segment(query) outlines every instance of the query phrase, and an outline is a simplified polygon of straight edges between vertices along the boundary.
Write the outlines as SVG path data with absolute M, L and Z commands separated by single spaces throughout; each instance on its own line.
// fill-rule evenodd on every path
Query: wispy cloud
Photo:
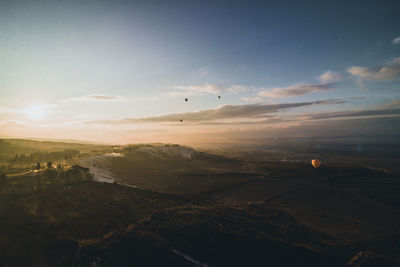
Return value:
M 196 85 L 178 86 L 174 86 L 172 87 L 178 90 L 173 91 L 166 93 L 170 96 L 178 97 L 179 96 L 191 96 L 196 95 L 215 94 L 213 95 L 220 93 L 222 89 L 218 85 L 212 84 L 207 84 L 203 85 Z
M 205 76 L 209 74 L 208 69 L 206 67 L 203 67 L 199 68 L 198 72 L 201 76 Z
M 360 79 L 366 80 L 377 81 L 383 81 L 390 80 L 395 78 L 400 77 L 400 57 L 397 57 L 385 64 L 386 65 L 371 67 L 367 67 L 353 66 L 347 69 L 348 73 Z
M 400 36 L 395 38 L 392 40 L 392 42 L 394 45 L 400 44 Z
M 243 85 L 231 85 L 224 90 L 231 93 L 247 92 L 246 91 L 256 90 L 259 89 L 255 86 Z
M 95 94 L 91 95 L 85 95 L 77 97 L 72 97 L 64 100 L 61 102 L 119 102 L 126 101 L 129 99 L 119 96 L 110 95 L 98 94 Z
M 334 84 L 342 79 L 342 75 L 329 70 L 319 76 L 320 83 L 313 84 L 311 83 L 303 83 L 292 85 L 287 87 L 271 88 L 249 85 L 234 84 L 229 86 L 221 86 L 213 84 L 181 86 L 175 86 L 172 88 L 179 89 L 166 94 L 173 97 L 186 96 L 203 95 L 210 94 L 219 94 L 223 92 L 234 93 L 240 93 L 252 91 L 254 92 L 258 92 L 258 96 L 250 97 L 242 97 L 241 100 L 252 102 L 263 100 L 259 97 L 282 98 L 303 95 L 308 93 L 326 91 L 332 88 Z
M 331 83 L 326 83 L 322 84 L 300 84 L 288 86 L 289 87 L 274 88 L 262 91 L 261 91 L 257 94 L 262 97 L 277 98 L 292 97 L 306 94 L 316 92 L 320 92 L 327 91 L 331 89 L 333 84 Z
M 342 80 L 342 75 L 339 74 L 329 70 L 319 76 L 318 78 L 322 84 L 325 84 L 337 82 L 341 80 Z
M 177 86 L 173 86 L 173 88 L 178 90 L 171 91 L 166 94 L 174 97 L 184 96 L 188 96 L 201 95 L 211 94 L 216 95 L 224 92 L 233 93 L 239 93 L 249 91 L 255 91 L 260 89 L 255 86 L 235 84 L 228 86 L 221 86 L 214 84 L 206 84 L 204 85 L 199 85 Z
M 130 118 L 118 120 L 104 120 L 87 122 L 87 124 L 129 124 L 145 122 L 156 122 L 160 123 L 165 122 L 176 122 L 181 120 L 192 122 L 214 121 L 224 119 L 251 118 L 261 118 L 268 114 L 275 113 L 279 111 L 301 107 L 316 105 L 340 104 L 347 102 L 344 100 L 328 99 L 326 100 L 293 103 L 271 104 L 258 104 L 236 105 L 225 105 L 214 109 L 200 110 L 202 111 L 170 114 L 159 116 L 140 118 Z
M 400 100 L 393 100 L 395 101 L 388 102 L 377 106 L 377 108 L 399 108 L 400 110 Z
M 261 102 L 262 100 L 262 98 L 258 97 L 241 97 L 240 99 L 247 102 Z
M 345 118 L 362 117 L 369 117 L 396 116 L 400 116 L 400 109 L 398 108 L 382 108 L 380 109 L 359 110 L 353 111 L 347 111 L 331 112 L 315 114 L 304 116 L 303 116 L 302 120 L 310 120 L 331 119 L 341 119 Z
M 316 92 L 322 92 L 327 91 L 333 88 L 336 83 L 342 80 L 342 75 L 339 74 L 329 70 L 322 74 L 317 78 L 321 83 L 302 83 L 291 85 L 286 87 L 266 88 L 262 88 L 258 95 L 259 97 L 278 98 L 293 97 Z

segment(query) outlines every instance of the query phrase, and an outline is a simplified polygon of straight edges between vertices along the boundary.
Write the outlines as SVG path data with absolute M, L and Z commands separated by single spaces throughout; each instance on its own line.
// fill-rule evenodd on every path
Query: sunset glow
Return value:
M 32 106 L 25 110 L 24 113 L 31 119 L 35 121 L 39 121 L 40 120 L 45 119 L 46 115 L 46 111 L 45 108 L 39 105 L 34 105 L 36 106 Z

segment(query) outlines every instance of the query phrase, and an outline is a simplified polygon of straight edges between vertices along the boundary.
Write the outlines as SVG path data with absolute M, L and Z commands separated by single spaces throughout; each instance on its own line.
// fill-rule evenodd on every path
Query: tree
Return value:
M 48 163 L 47 161 L 47 166 L 48 168 L 52 168 L 52 162 L 50 160 Z
M 36 169 L 39 170 L 40 170 L 41 166 L 40 163 L 37 163 L 36 165 Z

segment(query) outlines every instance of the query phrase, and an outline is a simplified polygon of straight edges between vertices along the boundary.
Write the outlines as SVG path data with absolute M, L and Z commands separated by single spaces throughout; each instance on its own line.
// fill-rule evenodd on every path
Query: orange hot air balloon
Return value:
M 313 159 L 311 162 L 312 166 L 315 168 L 319 168 L 322 163 L 321 161 L 317 159 Z

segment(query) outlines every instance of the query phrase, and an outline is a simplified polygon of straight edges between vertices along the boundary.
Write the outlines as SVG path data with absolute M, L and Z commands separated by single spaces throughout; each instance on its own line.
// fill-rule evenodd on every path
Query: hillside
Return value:
M 237 184 L 257 179 L 261 175 L 255 171 L 254 166 L 231 158 L 198 152 L 192 148 L 174 145 L 138 145 L 123 147 L 117 150 L 121 156 L 112 156 L 106 155 L 103 157 L 96 156 L 82 160 L 81 164 L 90 169 L 92 173 L 96 173 L 101 176 L 108 177 L 124 184 L 159 192 L 182 194 L 191 194 L 205 192 L 228 187 Z
M 86 153 L 81 153 L 68 160 L 57 161 L 55 165 L 17 167 L 10 163 L 2 163 L 6 174 L 0 181 L 0 226 L 0 262 L 2 266 L 258 266 L 349 266 L 398 266 L 400 262 L 400 206 L 398 173 L 366 167 L 339 164 L 326 158 L 322 167 L 314 169 L 300 155 L 274 152 L 267 155 L 265 160 L 251 160 L 252 155 L 205 153 L 190 147 L 166 144 L 139 144 L 141 145 L 86 147 Z M 75 143 L 70 146 L 54 144 L 54 151 L 75 148 Z M 0 142 L 4 146 L 16 145 Z
M 156 266 L 162 262 L 168 265 L 192 265 L 173 250 L 176 250 L 210 264 L 227 263 L 239 266 L 249 260 L 270 262 L 278 261 L 282 255 L 293 254 L 293 258 L 287 259 L 289 263 L 300 259 L 305 260 L 311 265 L 324 260 L 319 252 L 288 242 L 285 227 L 278 227 L 279 221 L 286 220 L 287 215 L 268 209 L 259 212 L 256 208 L 240 209 L 231 208 L 205 199 L 193 199 L 186 197 L 168 195 L 124 187 L 120 185 L 92 182 L 85 169 L 77 167 L 67 176 L 53 176 L 46 173 L 12 178 L 2 182 L 0 189 L 0 214 L 3 219 L 0 223 L 3 230 L 0 236 L 0 261 L 5 265 L 29 265 L 70 266 L 74 262 L 74 266 L 87 266 L 98 257 L 103 263 L 128 265 L 131 263 Z M 252 252 L 256 258 L 249 258 L 245 253 L 224 260 L 225 256 L 231 253 L 232 249 Z M 304 229 L 291 219 L 287 222 L 298 229 Z M 265 259 L 265 251 L 268 247 L 270 256 Z M 207 249 L 208 245 L 215 248 L 220 247 L 217 251 Z M 301 237 L 290 234 L 293 241 Z M 313 245 L 313 239 L 306 242 Z M 298 230 L 290 229 L 293 233 Z

